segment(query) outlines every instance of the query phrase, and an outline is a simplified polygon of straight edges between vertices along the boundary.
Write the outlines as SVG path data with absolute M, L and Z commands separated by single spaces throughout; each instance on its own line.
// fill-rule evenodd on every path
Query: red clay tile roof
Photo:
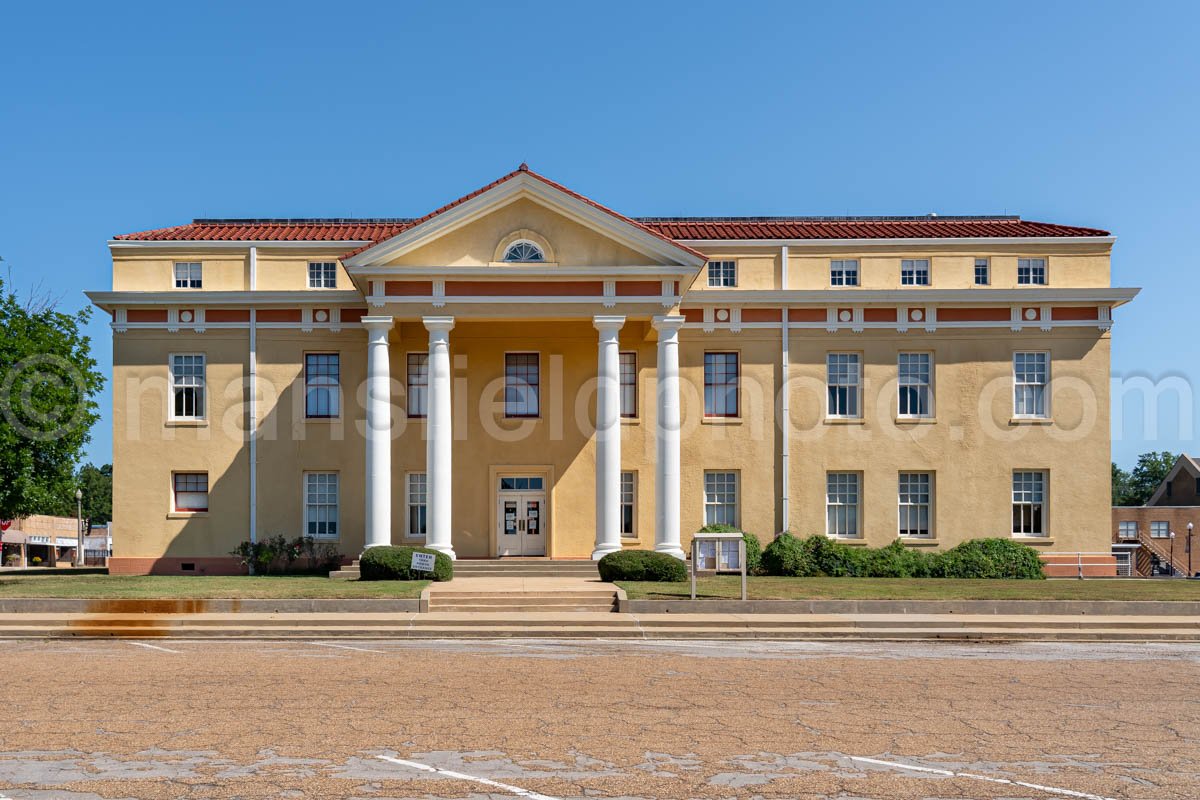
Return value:
M 342 257 L 347 258 L 449 210 L 523 173 L 674 245 L 700 255 L 679 242 L 685 240 L 789 239 L 793 240 L 923 238 L 1089 237 L 1110 235 L 1104 230 L 1023 220 L 1018 217 L 935 217 L 661 217 L 629 218 L 536 173 L 523 164 L 517 170 L 420 218 L 372 219 L 197 219 L 188 224 L 115 236 L 120 241 L 331 241 L 363 243 Z

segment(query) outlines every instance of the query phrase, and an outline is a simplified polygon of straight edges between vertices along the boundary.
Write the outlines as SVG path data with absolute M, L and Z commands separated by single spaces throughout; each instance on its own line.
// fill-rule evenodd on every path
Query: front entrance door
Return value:
M 501 478 L 498 494 L 498 556 L 542 556 L 546 554 L 545 505 L 545 494 L 541 478 Z

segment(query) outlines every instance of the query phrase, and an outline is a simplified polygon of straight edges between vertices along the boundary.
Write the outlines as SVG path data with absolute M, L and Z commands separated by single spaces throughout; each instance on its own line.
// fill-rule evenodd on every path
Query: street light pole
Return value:
M 75 567 L 82 567 L 85 565 L 84 556 L 84 534 L 82 524 L 82 508 L 81 504 L 83 495 L 81 489 L 77 489 L 75 493 L 75 498 L 77 502 L 77 545 L 75 557 Z
M 1192 578 L 1194 574 L 1192 566 L 1192 554 L 1193 544 L 1192 539 L 1194 524 L 1190 521 L 1186 525 L 1187 531 L 1187 540 L 1186 545 L 1188 557 L 1188 578 Z
M 1169 533 L 1170 543 L 1170 562 L 1169 566 L 1170 572 L 1170 577 L 1174 577 L 1176 572 L 1174 561 L 1174 543 L 1176 536 L 1175 530 L 1171 530 Z

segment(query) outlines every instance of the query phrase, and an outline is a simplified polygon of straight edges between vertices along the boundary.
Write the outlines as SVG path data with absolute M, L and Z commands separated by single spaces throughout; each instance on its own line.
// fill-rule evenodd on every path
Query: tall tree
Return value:
M 1130 482 L 1131 480 L 1129 472 L 1123 469 L 1113 461 L 1111 465 L 1112 479 L 1112 505 L 1115 506 L 1138 505 L 1129 501 L 1131 490 Z
M 1113 504 L 1119 506 L 1143 506 L 1153 495 L 1159 486 L 1169 473 L 1178 459 L 1178 454 L 1167 451 L 1151 452 L 1140 454 L 1132 471 L 1127 472 L 1114 463 L 1112 465 L 1112 482 Z
M 82 492 L 82 511 L 84 519 L 91 525 L 102 525 L 112 520 L 112 465 L 108 464 L 98 467 L 88 463 L 80 469 L 77 478 L 79 487 Z
M 91 314 L 87 308 L 74 315 L 57 311 L 52 303 L 22 303 L 0 278 L 0 520 L 37 513 L 74 514 L 75 467 L 90 436 L 90 428 L 98 419 L 96 399 L 104 380 L 91 353 L 90 339 L 80 330 Z

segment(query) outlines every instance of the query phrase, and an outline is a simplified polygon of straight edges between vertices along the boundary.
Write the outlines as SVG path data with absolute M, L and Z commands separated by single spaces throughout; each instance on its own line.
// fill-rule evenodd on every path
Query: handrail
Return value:
M 1150 536 L 1147 532 L 1139 530 L 1138 537 L 1138 542 L 1151 552 L 1155 554 L 1160 560 L 1169 564 L 1174 572 L 1190 577 L 1185 557 L 1186 552 L 1180 554 L 1179 558 L 1172 558 L 1170 550 L 1162 547 L 1158 540 Z

